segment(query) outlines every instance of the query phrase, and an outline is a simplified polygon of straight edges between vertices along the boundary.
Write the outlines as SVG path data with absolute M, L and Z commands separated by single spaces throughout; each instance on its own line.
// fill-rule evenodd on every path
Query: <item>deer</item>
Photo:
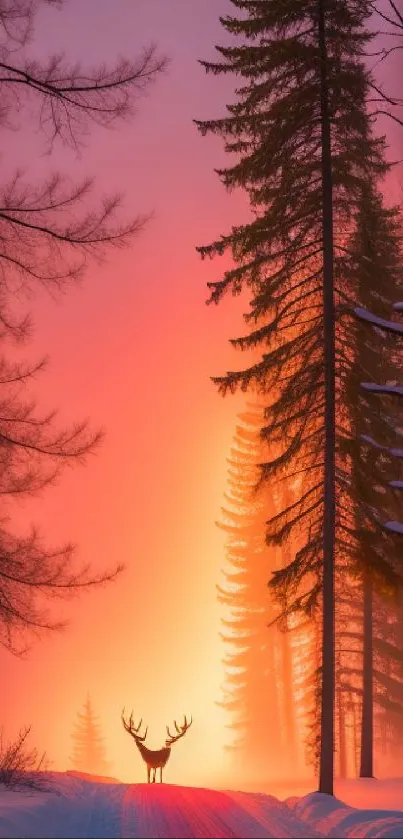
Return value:
M 176 742 L 186 734 L 193 721 L 191 716 L 189 723 L 185 715 L 183 725 L 179 726 L 174 722 L 176 733 L 171 734 L 168 726 L 166 726 L 167 736 L 164 747 L 158 750 L 150 750 L 144 744 L 148 730 L 147 726 L 144 735 L 140 733 L 143 720 L 136 726 L 133 720 L 133 710 L 128 720 L 125 719 L 125 709 L 123 709 L 121 717 L 125 731 L 132 736 L 147 768 L 147 783 L 155 783 L 157 769 L 160 769 L 160 783 L 162 783 L 162 770 L 166 765 L 170 757 L 172 744 Z M 150 778 L 153 771 L 153 776 L 150 782 Z

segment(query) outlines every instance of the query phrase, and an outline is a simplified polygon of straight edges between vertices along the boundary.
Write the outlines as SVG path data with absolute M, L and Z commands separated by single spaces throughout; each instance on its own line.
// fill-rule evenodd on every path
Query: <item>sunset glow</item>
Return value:
M 131 55 L 152 39 L 173 59 L 167 72 L 140 103 L 135 121 L 118 132 L 95 131 L 81 160 L 69 152 L 55 153 L 53 166 L 76 176 L 99 173 L 99 192 L 124 191 L 126 214 L 154 212 L 154 217 L 129 250 L 113 252 L 107 264 L 90 265 L 83 285 L 56 302 L 45 295 L 26 304 L 33 312 L 37 331 L 28 351 L 31 359 L 50 353 L 49 369 L 33 384 L 41 409 L 59 407 L 63 422 L 88 416 L 94 425 L 106 426 L 107 438 L 87 468 L 68 471 L 57 486 L 14 512 L 21 527 L 37 522 L 50 544 L 70 539 L 79 545 L 79 557 L 99 570 L 123 561 L 127 569 L 115 584 L 60 608 L 71 621 L 68 632 L 45 639 L 23 662 L 0 652 L 11 690 L 3 712 L 4 724 L 11 733 L 24 721 L 33 723 L 33 739 L 46 751 L 55 769 L 70 769 L 71 733 L 76 713 L 90 691 L 116 778 L 143 781 L 144 767 L 121 726 L 120 713 L 124 704 L 148 722 L 150 746 L 158 747 L 165 736 L 165 726 L 184 713 L 192 713 L 195 721 L 186 743 L 176 744 L 167 775 L 170 782 L 182 778 L 185 765 L 188 782 L 208 778 L 212 783 L 223 765 L 223 711 L 217 706 L 222 678 L 219 612 L 215 591 L 223 558 L 223 538 L 214 523 L 220 513 L 236 399 L 221 401 L 208 377 L 226 367 L 233 355 L 223 338 L 240 319 L 241 306 L 230 300 L 222 310 L 205 306 L 207 280 L 217 277 L 220 266 L 200 262 L 194 246 L 210 239 L 237 204 L 240 219 L 246 212 L 245 198 L 227 197 L 212 169 L 224 158 L 220 142 L 202 142 L 191 120 L 221 106 L 223 85 L 212 87 L 195 58 L 212 50 L 220 3 L 214 0 L 200 4 L 197 13 L 181 0 L 123 0 L 97 3 L 97 26 L 94 30 L 92 4 L 72 0 L 62 11 L 42 9 L 32 50 L 67 50 L 73 59 L 83 57 L 89 65 L 121 53 Z M 15 164 L 24 164 L 30 177 L 39 177 L 49 164 L 34 136 L 30 149 L 16 139 Z
M 30 502 L 9 502 L 6 512 L 23 533 L 33 522 L 42 530 L 48 545 L 76 542 L 79 560 L 99 572 L 121 562 L 126 568 L 114 583 L 69 602 L 55 602 L 55 613 L 69 620 L 68 631 L 46 636 L 21 660 L 0 649 L 7 693 L 2 706 L 2 723 L 11 737 L 24 723 L 32 725 L 32 741 L 48 755 L 52 770 L 71 770 L 72 732 L 76 714 L 89 692 L 103 734 L 111 776 L 125 782 L 145 782 L 145 767 L 120 721 L 123 707 L 148 726 L 148 747 L 158 749 L 165 743 L 166 726 L 191 714 L 194 722 L 185 739 L 173 745 L 166 781 L 213 787 L 231 783 L 231 761 L 224 747 L 228 742 L 228 716 L 220 704 L 224 675 L 221 619 L 225 609 L 216 599 L 225 557 L 225 534 L 214 523 L 220 519 L 236 416 L 246 403 L 244 394 L 221 399 L 209 377 L 237 368 L 237 357 L 227 339 L 244 333 L 245 299 L 229 297 L 218 307 L 205 305 L 208 282 L 220 279 L 228 258 L 202 261 L 195 250 L 249 217 L 248 198 L 237 190 L 228 195 L 213 169 L 229 164 L 220 139 L 200 136 L 192 120 L 220 117 L 233 93 L 234 79 L 207 76 L 197 59 L 214 59 L 214 45 L 223 39 L 218 16 L 229 12 L 229 0 L 96 0 L 69 0 L 62 11 L 46 5 L 40 9 L 32 55 L 63 51 L 90 66 L 140 52 L 143 45 L 154 42 L 171 63 L 139 103 L 135 118 L 116 131 L 94 130 L 80 156 L 69 150 L 56 148 L 49 159 L 37 135 L 17 131 L 7 154 L 7 166 L 22 166 L 31 180 L 40 180 L 47 171 L 60 169 L 74 180 L 95 174 L 97 195 L 124 193 L 124 215 L 151 214 L 148 223 L 129 248 L 112 250 L 106 262 L 90 262 L 83 283 L 54 299 L 44 291 L 34 298 L 17 300 L 18 312 L 32 311 L 36 331 L 21 356 L 33 360 L 49 355 L 49 366 L 30 388 L 42 411 L 60 409 L 61 424 L 88 418 L 94 428 L 106 428 L 105 440 L 87 466 L 65 471 L 58 484 Z M 310 653 L 314 637 L 308 630 L 293 642 Z M 399 154 L 402 134 L 391 128 L 392 152 Z M 401 202 L 401 185 L 390 177 L 390 195 Z M 276 753 L 267 755 L 267 777 L 276 769 Z M 295 683 L 290 692 L 295 700 L 303 689 Z

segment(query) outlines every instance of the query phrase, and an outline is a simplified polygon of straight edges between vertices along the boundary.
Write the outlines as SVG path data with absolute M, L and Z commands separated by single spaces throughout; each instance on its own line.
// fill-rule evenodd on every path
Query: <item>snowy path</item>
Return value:
M 329 797 L 312 794 L 300 799 L 290 799 L 286 804 L 269 795 L 237 792 L 221 792 L 208 789 L 161 785 L 138 784 L 134 785 L 98 783 L 62 774 L 53 777 L 54 791 L 46 793 L 15 793 L 0 788 L 0 839 L 134 839 L 242 839 L 270 839 L 274 837 L 281 839 L 320 839 L 324 837 L 403 837 L 403 813 L 357 810 Z
M 276 800 L 263 795 L 261 798 L 269 802 L 265 807 L 249 800 L 256 799 L 260 797 L 241 793 L 227 793 L 211 790 L 169 786 L 149 786 L 143 785 L 128 787 L 123 804 L 122 837 L 129 839 L 160 837 L 176 837 L 182 839 L 189 837 L 214 837 L 214 839 L 235 839 L 240 836 L 249 839 L 263 839 L 273 837 L 320 837 L 319 833 L 307 830 L 306 824 L 294 817 L 289 811 L 287 807 Z
M 324 836 L 293 815 L 286 805 L 269 796 L 166 785 L 134 785 L 96 784 L 76 778 L 62 778 L 57 785 L 61 794 L 38 793 L 34 795 L 4 792 L 0 797 L 0 837 L 10 839 L 25 837 L 29 839 L 116 839 L 174 839 L 205 839 L 209 837 L 216 839 L 262 839 L 294 837 L 319 837 Z

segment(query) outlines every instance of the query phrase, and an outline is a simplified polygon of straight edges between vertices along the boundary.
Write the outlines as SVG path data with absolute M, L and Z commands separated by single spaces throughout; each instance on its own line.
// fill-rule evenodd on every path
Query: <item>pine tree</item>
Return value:
M 231 0 L 241 17 L 224 16 L 220 21 L 230 35 L 244 39 L 239 46 L 217 47 L 221 62 L 201 62 L 212 74 L 235 73 L 245 80 L 225 118 L 196 123 L 203 134 L 211 132 L 224 136 L 227 152 L 237 155 L 237 163 L 218 172 L 227 188 L 244 187 L 249 196 L 254 219 L 199 250 L 203 257 L 232 252 L 236 265 L 211 285 L 211 302 L 219 302 L 228 290 L 237 295 L 246 287 L 250 293 L 250 309 L 245 319 L 256 328 L 231 342 L 239 349 L 261 348 L 261 360 L 241 371 L 214 378 L 222 393 L 255 387 L 265 395 L 265 434 L 275 455 L 262 466 L 262 479 L 271 482 L 280 476 L 287 478 L 292 501 L 267 522 L 267 544 L 282 545 L 292 536 L 297 547 L 295 557 L 273 575 L 272 588 L 287 614 L 321 614 L 320 719 L 320 792 L 333 793 L 335 665 L 334 611 L 335 553 L 340 543 L 346 551 L 342 517 L 345 493 L 344 456 L 337 446 L 345 425 L 346 398 L 340 360 L 344 332 L 335 320 L 343 305 L 350 280 L 342 270 L 344 250 L 365 183 L 386 171 L 383 140 L 374 138 L 366 106 L 371 80 L 362 55 L 372 37 L 365 27 L 371 8 L 358 0 Z M 297 471 L 304 480 L 293 481 Z
M 270 504 L 274 510 L 274 501 L 265 487 L 257 493 L 258 465 L 263 457 L 263 445 L 260 434 L 264 419 L 260 405 L 248 405 L 246 411 L 239 416 L 236 431 L 228 460 L 228 487 L 225 497 L 225 506 L 219 526 L 227 535 L 224 584 L 218 587 L 219 601 L 226 606 L 229 616 L 222 619 L 224 630 L 223 635 L 228 651 L 224 661 L 226 673 L 222 705 L 232 717 L 230 728 L 235 735 L 234 741 L 228 748 L 233 752 L 235 764 L 252 767 L 253 777 L 267 780 L 267 751 L 273 749 L 282 758 L 276 761 L 276 776 L 293 768 L 298 760 L 293 697 L 293 652 L 290 634 L 280 633 L 276 626 L 268 633 L 268 623 L 278 614 L 267 587 L 267 578 L 278 562 L 277 552 L 265 545 L 265 522 Z
M 71 759 L 74 769 L 94 775 L 106 775 L 110 769 L 110 763 L 106 760 L 104 743 L 100 731 L 100 726 L 94 713 L 92 702 L 88 694 L 82 710 L 77 713 L 78 719 L 74 725 L 74 729 L 72 734 L 73 746 L 73 754 Z

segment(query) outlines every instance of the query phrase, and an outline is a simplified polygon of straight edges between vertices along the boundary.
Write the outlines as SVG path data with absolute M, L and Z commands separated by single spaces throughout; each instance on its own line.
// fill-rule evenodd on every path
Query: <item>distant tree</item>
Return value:
M 106 759 L 104 742 L 100 732 L 100 726 L 94 712 L 90 696 L 87 696 L 86 702 L 84 703 L 83 710 L 76 713 L 78 718 L 74 726 L 74 730 L 72 734 L 73 746 L 73 753 L 71 759 L 74 769 L 94 775 L 107 775 L 110 769 L 110 764 Z
M 278 513 L 283 502 L 282 492 L 287 491 L 283 481 L 274 488 L 263 482 L 257 487 L 260 477 L 259 465 L 267 455 L 266 444 L 262 437 L 262 430 L 265 426 L 264 411 L 257 397 L 255 404 L 248 404 L 239 416 L 228 461 L 227 489 L 219 527 L 226 535 L 226 561 L 223 573 L 224 581 L 218 588 L 219 601 L 226 607 L 222 635 L 226 646 L 224 694 L 221 705 L 228 712 L 231 741 L 227 747 L 234 759 L 234 766 L 247 766 L 251 777 L 268 780 L 270 768 L 269 754 L 277 754 L 274 769 L 276 778 L 302 770 L 304 744 L 307 763 L 317 762 L 317 681 L 319 629 L 314 620 L 292 615 L 282 615 L 267 585 L 268 576 L 285 562 L 279 549 L 265 544 L 265 526 L 268 516 Z M 285 558 L 292 547 L 288 545 L 284 548 Z
M 276 631 L 268 632 L 267 625 L 273 611 L 267 580 L 275 552 L 265 545 L 265 521 L 267 517 L 267 493 L 256 494 L 255 489 L 259 475 L 258 464 L 262 457 L 262 445 L 260 431 L 264 421 L 262 410 L 255 406 L 249 406 L 239 417 L 229 456 L 227 486 L 222 517 L 217 526 L 226 534 L 226 562 L 223 574 L 224 582 L 218 588 L 218 600 L 226 607 L 222 635 L 226 645 L 224 697 L 221 703 L 231 716 L 229 727 L 234 740 L 229 747 L 235 758 L 235 765 L 252 767 L 256 776 L 262 773 L 267 777 L 267 751 L 270 746 L 277 749 L 286 761 L 289 751 L 282 747 L 284 739 L 283 715 L 287 706 L 283 693 L 282 658 Z
M 8 161 L 4 161 L 0 197 L 0 485 L 3 502 L 16 496 L 29 496 L 49 484 L 66 464 L 83 461 L 100 439 L 100 435 L 89 430 L 85 421 L 67 429 L 57 429 L 53 415 L 40 414 L 27 391 L 28 385 L 44 364 L 24 364 L 5 355 L 5 345 L 28 340 L 30 328 L 29 318 L 14 313 L 16 299 L 42 286 L 50 291 L 60 290 L 81 276 L 90 258 L 104 256 L 110 247 L 128 244 L 145 223 L 142 215 L 123 222 L 119 217 L 119 197 L 111 196 L 98 202 L 91 198 L 92 179 L 75 182 L 60 173 L 50 173 L 42 183 L 30 183 L 20 169 L 10 174 Z M 30 60 L 26 49 L 33 37 L 37 11 L 47 0 L 0 0 L 0 75 L 1 99 L 0 122 L 4 138 L 7 129 L 24 131 L 29 132 L 29 125 L 44 142 L 49 151 L 59 144 L 78 150 L 93 124 L 108 127 L 117 125 L 132 114 L 135 102 L 166 64 L 152 45 L 136 59 L 120 59 L 109 67 L 105 64 L 89 70 L 61 55 L 52 55 L 42 60 Z M 28 636 L 59 625 L 43 607 L 43 598 L 77 593 L 79 588 L 110 580 L 118 569 L 99 576 L 92 575 L 88 567 L 73 569 L 71 545 L 48 550 L 35 530 L 23 537 L 16 535 L 4 517 L 0 521 L 0 642 L 13 652 L 23 650 Z M 48 0 L 48 6 L 63 6 L 63 0 Z M 24 110 L 28 120 L 20 122 Z

